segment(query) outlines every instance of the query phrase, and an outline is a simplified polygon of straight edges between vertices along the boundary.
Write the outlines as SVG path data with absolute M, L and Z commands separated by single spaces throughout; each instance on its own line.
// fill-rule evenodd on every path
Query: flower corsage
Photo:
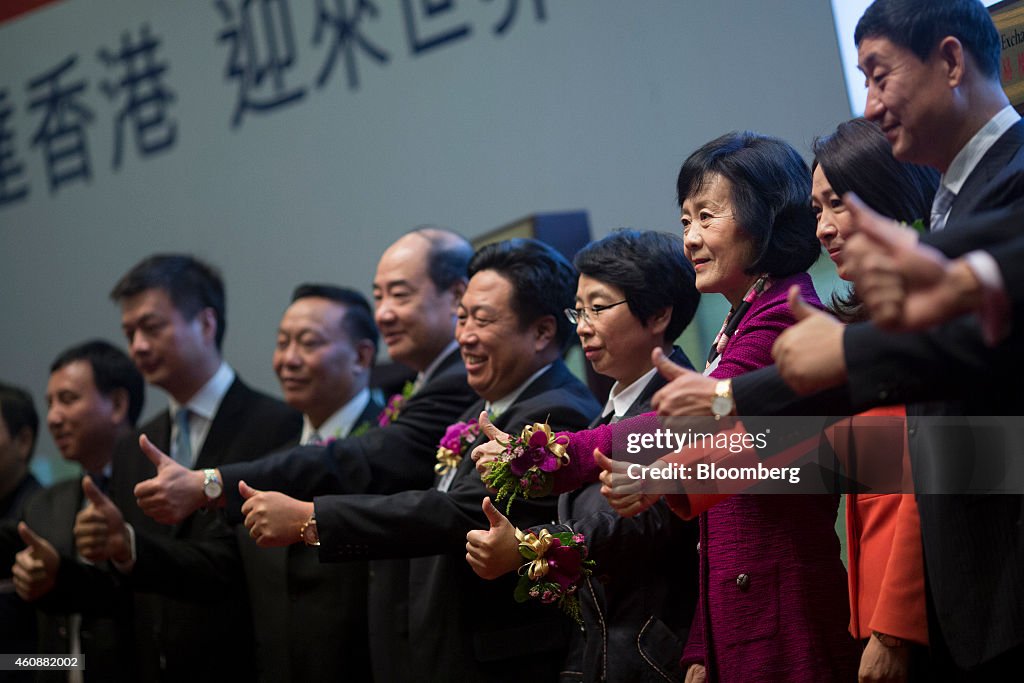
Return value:
M 439 443 L 439 447 L 436 453 L 437 463 L 434 468 L 437 474 L 442 475 L 458 466 L 468 448 L 475 440 L 479 434 L 480 428 L 477 422 L 458 422 L 449 426 Z
M 405 404 L 414 392 L 415 386 L 412 381 L 407 381 L 404 385 L 401 393 L 392 395 L 387 401 L 385 406 L 379 415 L 377 419 L 378 426 L 385 427 L 395 420 L 399 415 Z
M 577 589 L 583 578 L 590 576 L 595 563 L 587 558 L 588 552 L 583 535 L 567 532 L 549 533 L 545 528 L 537 534 L 532 532 L 524 533 L 516 528 L 515 533 L 519 543 L 519 552 L 528 561 L 519 570 L 519 580 L 513 596 L 518 603 L 534 599 L 544 604 L 557 604 L 560 609 L 582 626 L 582 614 Z
M 516 497 L 535 498 L 546 496 L 551 492 L 553 482 L 551 474 L 569 463 L 569 456 L 566 450 L 570 438 L 566 435 L 555 436 L 546 422 L 527 425 L 519 436 L 511 436 L 502 455 L 490 465 L 489 471 L 484 477 L 484 483 L 496 492 L 496 502 L 507 499 L 506 514 L 510 511 L 512 503 Z

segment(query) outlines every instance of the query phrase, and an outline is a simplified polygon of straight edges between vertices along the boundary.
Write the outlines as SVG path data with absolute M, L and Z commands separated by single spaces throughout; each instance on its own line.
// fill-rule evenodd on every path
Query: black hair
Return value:
M 50 367 L 51 374 L 76 361 L 88 362 L 92 370 L 94 384 L 101 394 L 109 398 L 115 390 L 121 389 L 125 390 L 128 400 L 127 416 L 130 424 L 135 425 L 144 405 L 144 379 L 130 358 L 122 351 L 106 341 L 100 340 L 92 340 L 72 347 L 62 352 L 53 362 Z
M 175 307 L 185 319 L 191 321 L 203 308 L 210 308 L 214 311 L 217 325 L 215 340 L 217 349 L 221 349 L 226 325 L 226 305 L 224 284 L 218 272 L 211 266 L 189 255 L 179 254 L 157 254 L 147 258 L 137 264 L 116 283 L 109 297 L 117 303 L 151 289 L 162 289 L 167 293 Z
M 550 246 L 534 239 L 516 238 L 484 246 L 474 256 L 469 265 L 469 277 L 485 270 L 492 270 L 508 280 L 513 286 L 514 292 L 511 304 L 522 329 L 544 316 L 553 316 L 556 324 L 556 343 L 563 353 L 571 341 L 573 328 L 564 315 L 564 309 L 574 305 L 577 274 L 567 259 Z
M 914 53 L 922 61 L 927 61 L 943 37 L 950 36 L 957 38 L 976 61 L 982 73 L 990 79 L 999 79 L 1001 39 L 988 11 L 979 0 L 875 0 L 865 11 L 857 24 L 854 35 L 855 44 L 859 46 L 864 38 L 883 38 Z
M 840 197 L 851 191 L 856 193 L 864 203 L 882 215 L 909 224 L 921 219 L 926 227 L 929 223 L 931 206 L 939 181 L 939 173 L 931 168 L 896 160 L 889 144 L 878 125 L 863 118 L 857 118 L 840 124 L 832 134 L 816 138 L 811 146 L 815 157 L 812 168 L 820 166 L 835 194 Z M 830 309 L 844 322 L 862 321 L 866 316 L 860 301 L 852 289 L 844 293 L 833 293 Z
M 345 313 L 341 322 L 342 327 L 352 343 L 367 340 L 371 342 L 376 353 L 378 347 L 379 335 L 370 306 L 366 298 L 356 290 L 328 284 L 303 283 L 297 286 L 292 294 L 291 301 L 294 302 L 300 299 L 313 297 L 331 300 L 345 307 Z
M 698 306 L 700 294 L 696 289 L 694 268 L 685 255 L 683 239 L 677 235 L 652 231 L 639 231 L 632 229 L 619 229 L 602 239 L 586 245 L 575 255 L 574 264 L 579 273 L 615 286 L 622 291 L 632 314 L 646 326 L 652 317 L 662 309 L 672 306 L 672 313 L 663 338 L 667 344 L 673 342 L 691 321 Z
M 0 382 L 0 414 L 12 439 L 17 437 L 26 426 L 31 432 L 31 442 L 29 450 L 30 459 L 35 449 L 38 433 L 39 419 L 31 395 L 25 390 L 19 387 Z
M 474 254 L 471 244 L 463 237 L 454 231 L 432 226 L 422 226 L 412 230 L 405 234 L 417 234 L 426 240 L 430 245 L 426 258 L 428 274 L 438 293 L 444 292 L 457 283 L 466 281 L 469 264 Z
M 781 278 L 807 270 L 819 256 L 820 246 L 815 235 L 815 219 L 808 202 L 811 186 L 809 169 L 795 149 L 780 139 L 746 131 L 728 133 L 706 144 L 689 156 L 682 165 L 677 180 L 677 197 L 680 207 L 688 197 L 701 191 L 704 185 L 717 174 L 730 182 L 733 213 L 740 227 L 752 238 L 755 248 L 754 262 L 745 270 L 749 274 L 766 273 L 775 278 Z

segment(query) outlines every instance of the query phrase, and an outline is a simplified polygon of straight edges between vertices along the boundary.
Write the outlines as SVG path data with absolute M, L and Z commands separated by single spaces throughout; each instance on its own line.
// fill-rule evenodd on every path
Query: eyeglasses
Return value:
M 589 324 L 598 318 L 602 312 L 628 302 L 622 299 L 621 301 L 607 305 L 595 305 L 592 307 L 584 307 L 576 309 L 570 308 L 563 309 L 567 318 L 572 324 L 577 325 L 582 321 Z

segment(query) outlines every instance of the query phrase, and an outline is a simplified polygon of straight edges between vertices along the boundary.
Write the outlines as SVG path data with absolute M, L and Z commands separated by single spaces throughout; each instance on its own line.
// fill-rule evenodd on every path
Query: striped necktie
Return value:
M 189 422 L 189 416 L 190 412 L 188 408 L 182 407 L 175 413 L 175 422 L 177 429 L 173 458 L 177 462 L 187 468 L 191 469 L 193 464 Z
M 930 231 L 935 232 L 944 228 L 952 205 L 957 195 L 944 185 L 941 184 L 934 198 L 931 212 Z

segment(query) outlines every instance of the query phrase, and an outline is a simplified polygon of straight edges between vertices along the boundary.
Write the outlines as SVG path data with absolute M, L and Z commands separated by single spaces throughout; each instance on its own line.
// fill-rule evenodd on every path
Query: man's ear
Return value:
M 960 86 L 965 76 L 967 66 L 966 60 L 970 58 L 959 39 L 952 36 L 947 36 L 941 40 L 936 52 L 945 70 L 948 85 L 952 88 Z
M 115 424 L 120 424 L 128 421 L 129 403 L 129 396 L 127 390 L 123 388 L 117 388 L 112 391 L 109 397 L 112 407 L 112 419 Z
M 451 296 L 451 311 L 453 315 L 457 314 L 457 309 L 466 290 L 468 281 L 464 279 L 460 279 L 449 287 L 447 291 Z
M 30 427 L 26 426 L 22 427 L 14 437 L 13 442 L 17 453 L 19 457 L 24 463 L 28 462 L 32 452 L 35 438 Z
M 207 306 L 197 314 L 204 340 L 214 345 L 216 344 L 217 329 L 218 323 L 216 314 L 213 308 Z
M 557 324 L 554 316 L 547 315 L 543 316 L 533 323 L 535 338 L 535 350 L 539 352 L 554 344 L 557 334 Z
M 353 346 L 356 352 L 356 363 L 363 369 L 368 372 L 373 368 L 376 355 L 376 350 L 372 342 L 366 339 L 362 339 Z

